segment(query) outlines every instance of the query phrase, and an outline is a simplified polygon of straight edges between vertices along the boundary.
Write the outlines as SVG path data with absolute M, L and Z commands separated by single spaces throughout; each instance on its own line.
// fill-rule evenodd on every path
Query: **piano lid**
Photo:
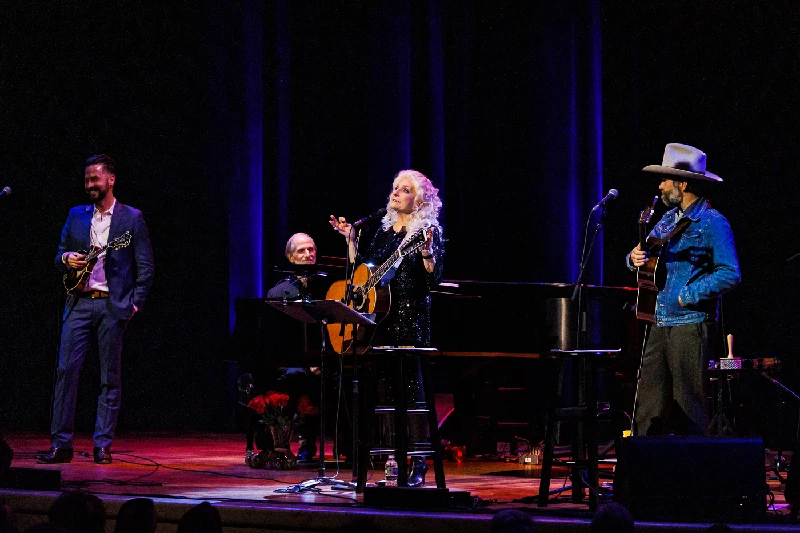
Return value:
M 577 347 L 577 302 L 571 302 L 574 285 L 563 283 L 506 282 L 466 280 L 445 280 L 432 294 L 432 345 L 443 351 L 531 353 L 544 353 L 556 349 L 569 350 Z M 587 349 L 601 349 L 624 347 L 628 342 L 627 329 L 633 316 L 632 310 L 636 297 L 636 289 L 628 287 L 584 286 L 583 297 L 586 303 L 587 317 Z

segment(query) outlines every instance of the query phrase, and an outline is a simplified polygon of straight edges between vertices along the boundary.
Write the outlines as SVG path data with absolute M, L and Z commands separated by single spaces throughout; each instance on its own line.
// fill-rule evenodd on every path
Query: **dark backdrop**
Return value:
M 214 168 L 218 137 L 209 98 L 214 66 L 208 10 L 180 2 L 157 8 L 148 2 L 75 4 L 71 2 L 3 3 L 0 26 L 3 36 L 0 121 L 3 126 L 1 179 L 15 191 L 0 207 L 0 245 L 9 279 L 0 290 L 0 346 L 2 350 L 0 426 L 43 430 L 49 427 L 50 405 L 58 345 L 58 325 L 63 293 L 53 263 L 60 232 L 70 207 L 86 201 L 83 185 L 83 164 L 88 154 L 113 152 L 119 161 L 115 194 L 120 201 L 142 210 L 149 225 L 156 261 L 156 280 L 145 310 L 130 323 L 125 346 L 122 427 L 165 427 L 173 424 L 209 427 L 220 423 L 220 377 L 227 339 L 226 190 Z M 77 420 L 84 432 L 93 428 L 97 383 L 96 357 L 87 361 Z
M 270 0 L 217 3 L 178 1 L 157 8 L 145 2 L 85 4 L 4 2 L 0 15 L 1 179 L 15 190 L 13 197 L 0 199 L 0 238 L 6 282 L 0 289 L 0 427 L 46 429 L 57 347 L 61 289 L 52 267 L 59 232 L 70 206 L 83 202 L 82 165 L 89 154 L 108 150 L 119 157 L 118 198 L 143 210 L 151 230 L 158 271 L 147 309 L 131 323 L 125 351 L 123 428 L 223 427 L 229 424 L 230 404 L 224 388 L 233 297 L 261 295 L 266 274 L 279 261 L 287 234 L 304 230 L 315 236 L 323 255 L 342 255 L 344 246 L 325 223 L 329 213 L 357 219 L 383 205 L 393 173 L 408 166 L 426 172 L 442 190 L 447 251 L 446 278 L 569 283 L 576 278 L 586 215 L 611 186 L 620 190 L 595 251 L 588 282 L 620 286 L 634 283 L 621 258 L 635 244 L 637 215 L 656 191 L 656 182 L 639 172 L 642 166 L 659 162 L 666 142 L 685 142 L 709 153 L 709 169 L 726 180 L 711 199 L 732 223 L 745 282 L 725 300 L 725 323 L 741 356 L 783 356 L 788 384 L 793 385 L 798 262 L 785 261 L 800 249 L 794 212 L 798 171 L 797 145 L 798 9 L 793 2 L 727 2 L 555 2 L 343 2 Z M 84 381 L 78 421 L 86 431 L 92 426 L 96 375 L 90 371 Z M 771 397 L 770 386 L 754 381 L 752 396 Z
M 713 189 L 711 201 L 730 221 L 735 237 L 744 282 L 723 300 L 725 330 L 734 336 L 734 352 L 741 357 L 780 357 L 785 371 L 775 374 L 796 391 L 800 385 L 797 373 L 798 313 L 793 303 L 798 297 L 800 262 L 787 260 L 800 250 L 799 224 L 794 212 L 799 188 L 800 160 L 797 156 L 798 136 L 798 88 L 800 5 L 781 1 L 764 3 L 734 2 L 611 2 L 605 8 L 603 32 L 604 138 L 605 182 L 623 191 L 606 231 L 606 256 L 618 259 L 632 246 L 637 215 L 656 191 L 654 180 L 636 171 L 644 165 L 657 163 L 666 142 L 682 142 L 702 148 L 708 155 L 708 169 L 725 179 L 722 185 Z M 751 431 L 774 437 L 781 416 L 785 424 L 780 436 L 792 439 L 798 427 L 797 403 L 761 377 L 742 379 L 741 421 Z M 608 268 L 607 283 L 622 284 L 631 279 L 622 269 Z M 778 408 L 784 400 L 788 409 Z

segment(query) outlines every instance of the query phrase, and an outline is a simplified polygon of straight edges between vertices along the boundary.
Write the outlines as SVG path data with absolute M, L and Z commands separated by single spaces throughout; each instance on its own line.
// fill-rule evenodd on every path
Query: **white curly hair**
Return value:
M 435 227 L 441 237 L 442 229 L 438 220 L 438 216 L 443 203 L 438 195 L 439 191 L 426 176 L 417 170 L 402 170 L 395 175 L 392 185 L 392 192 L 401 180 L 408 179 L 413 184 L 415 193 L 414 209 L 410 216 L 410 222 L 406 230 L 408 236 L 412 236 L 421 228 Z M 386 205 L 387 213 L 382 219 L 382 226 L 385 231 L 391 228 L 398 219 L 398 213 L 391 205 L 391 191 Z

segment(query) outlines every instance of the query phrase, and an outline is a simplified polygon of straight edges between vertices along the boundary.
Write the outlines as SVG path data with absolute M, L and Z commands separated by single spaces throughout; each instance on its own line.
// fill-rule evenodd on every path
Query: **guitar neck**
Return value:
M 383 277 L 387 273 L 389 269 L 399 258 L 399 250 L 397 250 L 379 267 L 378 267 L 364 284 L 363 289 L 365 293 L 370 291 Z
M 642 212 L 639 219 L 639 244 L 641 250 L 648 250 L 647 236 L 648 238 L 647 226 L 650 221 L 654 210 L 659 199 L 659 196 L 655 196 L 651 205 L 646 208 Z
M 647 245 L 646 240 L 647 236 L 646 231 L 646 227 L 644 223 L 639 223 L 639 241 L 640 249 L 645 250 L 647 249 Z
M 376 285 L 377 285 L 393 265 L 400 259 L 406 255 L 411 254 L 423 246 L 425 240 L 419 240 L 424 230 L 421 230 L 408 240 L 403 242 L 398 248 L 381 266 L 376 269 L 362 287 L 363 292 L 367 293 Z

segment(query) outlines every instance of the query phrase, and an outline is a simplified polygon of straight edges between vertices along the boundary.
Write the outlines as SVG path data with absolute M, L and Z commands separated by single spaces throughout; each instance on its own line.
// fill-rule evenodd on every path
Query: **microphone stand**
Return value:
M 585 350 L 587 333 L 586 304 L 583 297 L 583 283 L 586 270 L 597 237 L 602 227 L 606 213 L 606 208 L 604 204 L 587 252 L 586 247 L 586 241 L 584 241 L 584 247 L 582 251 L 582 259 L 579 272 L 570 302 L 575 302 L 577 298 L 578 306 L 576 350 Z M 591 487 L 591 481 L 587 483 L 583 476 L 583 472 L 579 470 L 573 470 L 571 477 L 572 485 L 563 487 L 557 491 L 572 490 L 574 499 L 575 491 L 579 491 L 582 499 L 584 494 L 583 484 L 587 485 L 590 491 L 595 491 L 597 480 L 594 480 L 595 487 Z M 575 439 L 573 443 L 573 459 L 577 459 L 577 454 L 584 455 L 585 445 L 583 424 L 578 424 Z M 585 358 L 581 358 L 577 363 L 580 367 L 579 374 L 585 376 L 587 362 Z M 594 412 L 597 406 L 589 404 L 583 407 Z M 586 223 L 587 232 L 591 216 L 596 209 L 593 209 Z M 588 452 L 588 457 L 592 457 L 592 452 Z M 581 399 L 579 394 L 579 401 L 585 401 L 585 398 Z M 593 497 L 590 493 L 590 502 Z M 596 423 L 595 419 L 590 423 Z M 596 447 L 596 443 L 591 445 Z
M 800 395 L 799 395 L 779 381 L 763 371 L 759 374 L 778 387 L 781 391 L 794 398 L 795 400 L 800 401 Z M 783 450 L 779 448 L 777 456 L 777 465 L 772 469 L 781 484 L 786 484 L 786 479 L 781 476 L 779 472 L 784 465 Z M 795 437 L 795 440 L 800 439 L 800 416 L 799 414 Z M 782 421 L 783 408 L 784 402 L 781 402 L 779 414 L 781 415 L 778 421 Z M 783 431 L 781 423 L 778 427 L 779 437 L 779 442 L 781 441 L 780 437 Z M 794 456 L 792 456 L 792 461 L 794 461 Z
M 354 257 L 350 259 L 350 251 L 349 242 L 347 245 L 347 249 L 346 253 L 347 259 L 347 283 L 345 293 L 345 299 L 344 303 L 349 306 L 353 300 L 353 294 L 355 267 L 355 256 L 357 256 L 361 231 L 359 227 L 357 234 L 355 227 L 351 226 L 350 233 L 351 240 L 354 244 Z
M 578 314 L 576 344 L 576 349 L 585 349 L 587 332 L 585 304 L 582 293 L 584 276 L 597 236 L 602 228 L 606 213 L 606 206 L 603 205 L 600 217 L 598 221 L 587 252 L 583 254 L 579 272 L 570 301 L 573 302 L 578 301 Z M 589 221 L 587 220 L 587 228 Z
M 359 433 L 359 388 L 357 348 L 358 330 L 359 325 L 355 324 L 352 331 L 353 376 L 352 381 L 353 402 L 352 411 L 352 438 L 353 442 L 352 447 L 352 472 L 353 480 L 357 480 L 359 475 L 359 445 L 358 441 Z M 354 255 L 351 268 L 351 277 L 348 284 L 348 288 L 350 295 L 347 305 L 351 304 L 353 297 L 354 287 L 355 261 L 358 254 L 361 232 L 360 226 L 355 238 Z

